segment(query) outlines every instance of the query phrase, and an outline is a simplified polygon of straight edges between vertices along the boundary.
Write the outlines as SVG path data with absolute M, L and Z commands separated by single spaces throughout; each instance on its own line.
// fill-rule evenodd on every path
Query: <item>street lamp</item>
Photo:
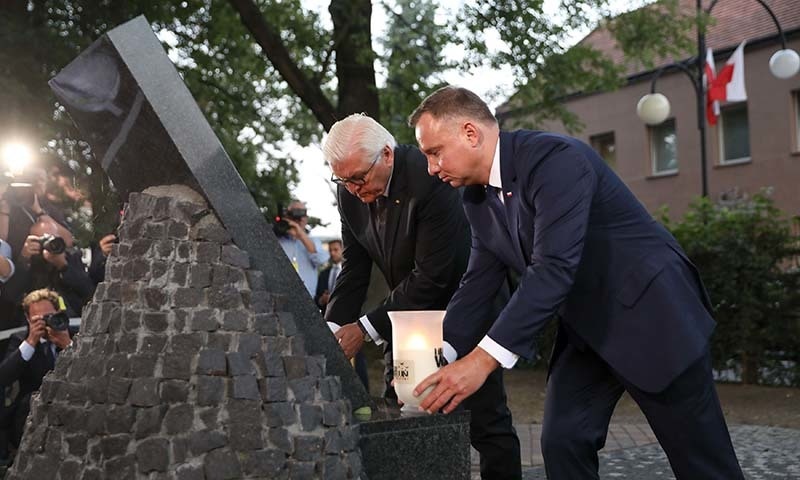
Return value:
M 661 74 L 669 70 L 679 70 L 687 75 L 695 91 L 697 107 L 697 118 L 700 140 L 702 194 L 705 198 L 708 194 L 706 140 L 705 100 L 706 88 L 703 81 L 705 66 L 705 53 L 706 47 L 705 34 L 698 21 L 697 36 L 697 57 L 660 67 L 655 73 L 651 82 L 651 93 L 641 98 L 637 105 L 637 114 L 641 120 L 650 125 L 657 125 L 664 121 L 669 116 L 670 106 L 667 98 L 655 90 L 656 83 Z M 796 51 L 787 48 L 785 36 L 776 16 L 763 0 L 755 0 L 768 12 L 778 31 L 783 48 L 774 53 L 770 59 L 769 66 L 771 72 L 776 78 L 785 79 L 791 77 L 800 70 L 800 57 Z M 696 15 L 698 19 L 703 11 L 701 0 L 696 0 Z M 705 11 L 706 16 L 710 13 L 719 0 L 713 0 Z

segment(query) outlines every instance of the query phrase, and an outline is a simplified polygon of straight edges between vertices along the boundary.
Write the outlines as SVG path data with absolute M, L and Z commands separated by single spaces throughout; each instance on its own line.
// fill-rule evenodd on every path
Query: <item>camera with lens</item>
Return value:
M 65 240 L 61 237 L 56 236 L 49 234 L 45 234 L 37 238 L 37 240 L 43 250 L 45 250 L 53 254 L 59 254 L 63 253 L 66 249 L 66 244 Z
M 46 326 L 47 326 L 54 330 L 61 331 L 67 330 L 69 326 L 69 318 L 65 311 L 60 311 L 55 313 L 45 314 L 43 317 Z
M 286 236 L 291 227 L 286 220 L 287 219 L 297 222 L 301 221 L 305 217 L 307 216 L 307 210 L 303 208 L 282 209 L 279 204 L 277 211 L 280 212 L 276 215 L 273 227 L 274 233 L 279 237 Z

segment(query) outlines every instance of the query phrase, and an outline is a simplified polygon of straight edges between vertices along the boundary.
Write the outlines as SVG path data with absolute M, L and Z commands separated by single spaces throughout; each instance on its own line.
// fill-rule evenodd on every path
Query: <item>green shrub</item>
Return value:
M 711 345 L 715 369 L 736 368 L 744 383 L 783 383 L 800 385 L 800 276 L 798 257 L 800 250 L 799 221 L 786 219 L 767 193 L 759 193 L 752 198 L 714 204 L 705 197 L 694 201 L 682 221 L 673 223 L 662 213 L 662 219 L 697 266 L 711 298 L 717 326 Z

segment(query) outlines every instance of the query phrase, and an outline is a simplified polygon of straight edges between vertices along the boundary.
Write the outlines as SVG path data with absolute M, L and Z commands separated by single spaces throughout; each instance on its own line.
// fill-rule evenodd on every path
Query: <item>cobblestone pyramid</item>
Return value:
M 25 434 L 8 479 L 147 479 L 312 478 L 358 478 L 362 471 L 357 432 L 351 422 L 351 405 L 343 396 L 338 377 L 326 376 L 324 357 L 307 355 L 292 315 L 281 311 L 286 299 L 267 291 L 261 272 L 251 269 L 248 254 L 237 247 L 200 195 L 159 186 L 141 193 L 132 193 L 120 229 L 120 241 L 108 259 L 105 282 L 99 285 L 92 302 L 84 310 L 82 329 L 72 348 L 65 350 L 33 400 Z

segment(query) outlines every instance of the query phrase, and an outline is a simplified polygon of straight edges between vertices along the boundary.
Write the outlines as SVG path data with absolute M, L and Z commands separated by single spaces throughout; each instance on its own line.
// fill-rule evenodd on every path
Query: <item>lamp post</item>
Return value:
M 703 197 L 708 196 L 706 140 L 705 101 L 706 88 L 704 81 L 706 40 L 705 34 L 698 21 L 697 34 L 697 57 L 663 66 L 656 71 L 651 81 L 651 93 L 641 98 L 637 105 L 637 114 L 647 125 L 656 125 L 661 123 L 669 116 L 670 110 L 669 100 L 662 94 L 656 92 L 655 86 L 658 79 L 665 71 L 678 70 L 686 74 L 695 90 L 697 109 L 697 118 L 700 141 L 700 149 L 702 192 Z M 770 70 L 775 77 L 783 79 L 793 76 L 800 70 L 800 57 L 796 51 L 787 48 L 785 36 L 778 20 L 774 13 L 763 0 L 755 0 L 769 13 L 779 33 L 782 48 L 773 54 L 769 63 Z M 703 10 L 701 0 L 696 0 L 696 16 L 698 20 L 703 12 L 708 16 L 719 0 L 712 0 L 707 9 Z

